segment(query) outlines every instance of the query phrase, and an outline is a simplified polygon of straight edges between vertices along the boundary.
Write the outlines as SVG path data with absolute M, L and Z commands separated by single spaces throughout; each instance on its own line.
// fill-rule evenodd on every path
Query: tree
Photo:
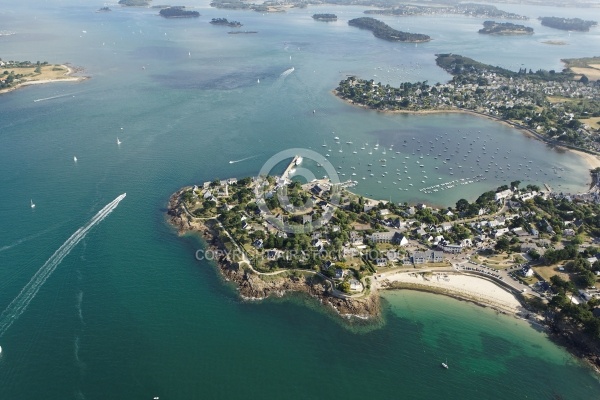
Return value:
M 460 212 L 464 212 L 468 209 L 469 205 L 469 202 L 465 199 L 459 199 L 456 204 L 456 210 Z
M 495 250 L 498 252 L 503 252 L 508 251 L 510 247 L 510 243 L 509 239 L 505 237 L 501 237 L 497 242 L 495 246 Z

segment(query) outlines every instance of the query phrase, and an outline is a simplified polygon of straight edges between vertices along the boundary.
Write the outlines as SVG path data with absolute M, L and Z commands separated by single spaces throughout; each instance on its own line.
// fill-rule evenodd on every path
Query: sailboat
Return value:
M 449 368 L 447 363 L 447 359 L 446 358 L 446 362 L 442 362 L 441 364 L 443 368 L 447 369 Z
M 74 162 L 77 162 L 78 161 L 76 156 L 73 157 Z
M 324 143 L 322 146 L 323 147 L 327 147 L 325 140 Z
M 30 206 L 32 209 L 35 208 L 35 204 L 33 202 L 31 198 L 30 202 Z
M 260 79 L 257 79 L 257 83 L 259 84 L 260 83 Z
M 117 136 L 117 145 L 120 145 L 122 143 Z

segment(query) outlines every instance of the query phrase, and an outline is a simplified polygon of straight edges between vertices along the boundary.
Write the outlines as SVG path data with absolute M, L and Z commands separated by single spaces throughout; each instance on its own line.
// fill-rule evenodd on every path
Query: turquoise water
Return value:
M 189 398 L 269 398 L 374 397 L 441 398 L 451 393 L 462 398 L 514 398 L 516 387 L 506 383 L 526 380 L 522 398 L 593 398 L 600 385 L 589 371 L 529 327 L 468 304 L 421 294 L 389 294 L 385 326 L 375 329 L 346 329 L 327 313 L 301 299 L 253 304 L 240 303 L 232 289 L 222 283 L 212 266 L 193 259 L 200 242 L 193 238 L 178 238 L 163 219 L 168 195 L 183 185 L 219 178 L 255 175 L 266 160 L 280 150 L 295 147 L 323 150 L 322 143 L 333 146 L 332 136 L 339 135 L 344 145 L 331 148 L 330 162 L 343 173 L 369 177 L 368 164 L 386 157 L 390 177 L 406 165 L 415 182 L 413 189 L 400 192 L 389 178 L 360 179 L 355 191 L 385 199 L 451 204 L 461 197 L 474 198 L 482 191 L 523 176 L 516 169 L 524 156 L 533 163 L 530 181 L 577 191 L 588 183 L 587 166 L 570 153 L 559 153 L 504 126 L 485 119 L 456 114 L 428 116 L 385 115 L 348 106 L 329 93 L 346 74 L 379 75 L 383 83 L 410 80 L 444 81 L 449 77 L 434 65 L 434 53 L 452 51 L 506 67 L 522 61 L 534 69 L 560 66 L 559 58 L 598 54 L 597 32 L 571 36 L 569 46 L 540 45 L 539 38 L 506 38 L 500 55 L 493 39 L 474 35 L 482 20 L 441 16 L 425 26 L 424 19 L 386 20 L 395 27 L 431 34 L 435 40 L 417 47 L 387 43 L 346 25 L 346 20 L 361 15 L 362 7 L 317 7 L 276 15 L 215 10 L 202 3 L 200 20 L 163 20 L 152 10 L 115 8 L 111 14 L 95 14 L 96 6 L 67 0 L 39 5 L 31 1 L 1 9 L 0 26 L 18 34 L 0 38 L 3 59 L 61 61 L 84 67 L 89 81 L 28 87 L 0 97 L 0 304 L 3 311 L 68 238 L 122 192 L 128 196 L 75 246 L 43 283 L 27 307 L 0 338 L 0 399 Z M 431 144 L 448 132 L 454 150 L 458 144 L 489 149 L 487 156 L 512 164 L 510 173 L 435 195 L 418 192 L 423 175 L 434 181 L 469 177 L 478 166 L 475 153 L 455 153 L 465 172 L 450 168 L 427 153 Z M 211 18 L 224 16 L 244 23 L 244 29 L 260 31 L 255 35 L 226 35 L 228 29 L 207 24 Z M 336 12 L 341 20 L 333 24 L 317 23 L 309 17 L 315 12 Z M 447 357 L 452 369 L 441 372 L 438 364 Z M 560 174 L 546 169 L 551 165 L 561 167 Z M 232 165 L 227 161 L 255 157 Z M 407 155 L 392 159 L 398 149 Z M 539 36 L 561 35 L 547 30 Z

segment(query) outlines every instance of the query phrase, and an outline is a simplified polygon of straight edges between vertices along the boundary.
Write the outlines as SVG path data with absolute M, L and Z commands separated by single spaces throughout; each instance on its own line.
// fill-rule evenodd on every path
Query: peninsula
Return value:
M 314 19 L 320 21 L 327 21 L 325 22 L 332 21 L 337 21 L 337 16 L 334 14 L 326 13 L 324 14 L 315 14 L 311 17 Z
M 67 65 L 51 64 L 47 62 L 39 62 L 34 63 L 27 61 L 2 61 L 0 58 L 0 94 L 11 91 L 23 86 L 55 82 L 74 82 L 86 79 L 86 77 L 77 77 L 69 76 L 75 71 Z
M 348 25 L 372 31 L 374 36 L 384 40 L 393 41 L 417 43 L 426 42 L 431 40 L 430 36 L 423 34 L 411 33 L 399 31 L 392 28 L 383 22 L 373 18 L 367 17 L 362 17 L 354 19 L 348 21 Z
M 507 123 L 549 143 L 596 154 L 600 149 L 600 87 L 595 79 L 600 77 L 595 58 L 568 60 L 569 65 L 578 65 L 580 69 L 568 68 L 561 72 L 542 70 L 534 71 L 523 68 L 516 72 L 502 68 L 483 64 L 469 58 L 454 54 L 437 54 L 435 63 L 454 77 L 449 82 L 430 85 L 426 82 L 404 82 L 398 88 L 351 76 L 342 80 L 334 92 L 338 96 L 353 104 L 382 111 L 413 112 L 448 112 L 457 111 L 474 113 Z M 590 75 L 595 70 L 597 75 Z M 588 72 L 589 77 L 581 72 Z
M 451 15 L 462 15 L 479 18 L 491 18 L 514 19 L 525 20 L 529 18 L 513 13 L 503 11 L 498 9 L 492 5 L 487 5 L 471 3 L 461 3 L 454 5 L 416 5 L 412 4 L 394 5 L 393 7 L 374 10 L 368 10 L 363 13 L 368 14 L 392 15 L 396 16 Z
M 185 6 L 174 6 L 166 8 L 160 10 L 159 15 L 165 18 L 196 18 L 200 16 L 199 11 L 193 11 L 185 10 Z
M 480 29 L 478 32 L 482 34 L 497 35 L 530 35 L 534 33 L 533 28 L 515 24 L 509 23 L 499 23 L 492 21 L 485 21 L 483 24 L 484 28 Z
M 557 29 L 572 31 L 576 31 L 587 32 L 592 27 L 597 25 L 597 21 L 587 21 L 577 18 L 546 17 L 540 17 L 539 19 L 542 25 Z
M 234 283 L 243 298 L 257 300 L 293 292 L 305 293 L 345 317 L 378 320 L 381 315 L 378 291 L 388 289 L 409 289 L 433 292 L 466 300 L 545 325 L 555 337 L 568 340 L 571 351 L 600 366 L 600 293 L 597 281 L 600 269 L 593 238 L 600 234 L 600 191 L 597 185 L 600 168 L 593 171 L 594 183 L 588 192 L 578 194 L 554 193 L 532 185 L 521 188 L 519 180 L 482 194 L 473 203 L 461 198 L 454 207 L 437 209 L 424 204 L 414 205 L 368 199 L 346 190 L 351 182 L 337 183 L 326 178 L 303 184 L 291 180 L 290 175 L 302 159 L 296 155 L 282 176 L 219 180 L 183 188 L 170 196 L 167 219 L 181 234 L 199 233 L 208 246 L 196 252 L 197 260 L 214 260 L 224 279 Z M 317 224 L 325 215 L 330 217 L 327 223 Z

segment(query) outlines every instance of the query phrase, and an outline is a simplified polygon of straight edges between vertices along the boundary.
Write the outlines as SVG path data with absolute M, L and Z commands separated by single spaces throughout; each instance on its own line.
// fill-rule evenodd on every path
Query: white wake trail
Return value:
M 1 337 L 25 310 L 36 295 L 41 287 L 62 261 L 93 227 L 103 221 L 118 205 L 126 196 L 125 192 L 108 204 L 98 212 L 95 216 L 66 240 L 34 275 L 17 296 L 0 315 L 0 335 Z
M 289 75 L 293 72 L 294 72 L 295 69 L 296 68 L 292 67 L 288 69 L 282 73 L 281 73 L 280 77 L 285 77 Z

